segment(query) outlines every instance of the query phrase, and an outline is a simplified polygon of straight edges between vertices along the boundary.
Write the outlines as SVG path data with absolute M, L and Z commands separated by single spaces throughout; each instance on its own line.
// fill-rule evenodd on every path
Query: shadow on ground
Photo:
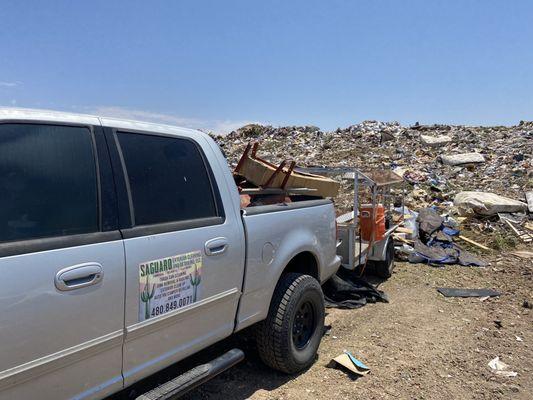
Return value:
M 185 400 L 207 399 L 212 400 L 229 398 L 239 400 L 247 399 L 258 390 L 270 391 L 281 386 L 295 377 L 276 372 L 265 366 L 261 361 L 257 353 L 251 332 L 245 331 L 220 342 L 198 353 L 151 376 L 123 391 L 107 398 L 107 400 L 129 400 L 134 399 L 141 394 L 177 376 L 198 365 L 208 362 L 233 348 L 239 348 L 245 352 L 245 360 L 206 383 L 190 392 L 181 398 Z

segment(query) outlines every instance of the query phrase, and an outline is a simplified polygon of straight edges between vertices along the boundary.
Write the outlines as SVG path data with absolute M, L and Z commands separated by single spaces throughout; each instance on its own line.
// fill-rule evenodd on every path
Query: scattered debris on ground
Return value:
M 370 304 L 356 310 L 332 308 L 327 309 L 326 324 L 331 326 L 329 334 L 323 337 L 317 362 L 305 373 L 295 376 L 286 376 L 266 368 L 257 357 L 251 340 L 245 350 L 247 360 L 191 393 L 183 400 L 220 400 L 225 399 L 276 400 L 365 399 L 371 400 L 418 399 L 447 400 L 452 399 L 503 400 L 507 399 L 528 400 L 533 399 L 533 331 L 533 261 L 490 253 L 485 259 L 491 264 L 485 268 L 468 268 L 452 265 L 440 269 L 398 261 L 392 278 L 380 284 L 379 289 L 387 293 L 391 302 Z M 331 359 L 342 353 L 346 349 L 372 369 L 370 374 L 355 381 L 343 370 L 326 368 Z M 481 301 L 477 299 L 447 298 L 436 291 L 436 287 L 493 287 L 505 295 Z M 496 355 L 509 366 L 509 370 L 518 372 L 517 377 L 506 377 L 493 373 L 488 364 Z M 246 346 L 242 336 L 230 339 L 226 347 L 206 355 L 206 359 L 234 347 Z M 502 327 L 498 328 L 494 320 L 500 320 Z
M 527 259 L 533 259 L 533 252 L 531 251 L 513 251 L 515 252 L 510 252 L 510 254 L 520 258 Z
M 328 367 L 334 368 L 337 366 L 341 366 L 354 374 L 358 376 L 362 376 L 366 375 L 370 372 L 370 368 L 363 363 L 352 355 L 349 351 L 345 350 L 342 354 L 332 359 Z
M 492 371 L 496 374 L 501 376 L 510 377 L 515 377 L 518 375 L 516 372 L 512 371 L 509 370 L 509 366 L 500 360 L 499 357 L 495 357 L 495 358 L 491 360 L 488 364 Z
M 377 289 L 370 283 L 366 280 L 357 276 L 354 272 L 341 268 L 338 273 L 326 282 L 323 286 L 324 295 L 326 308 L 331 308 L 352 309 L 361 307 L 369 303 L 384 302 L 388 302 L 388 298 L 384 292 Z
M 472 289 L 456 288 L 452 288 L 438 287 L 437 290 L 440 293 L 445 297 L 479 297 L 483 298 L 488 297 L 496 297 L 501 295 L 501 293 L 497 291 L 490 289 Z

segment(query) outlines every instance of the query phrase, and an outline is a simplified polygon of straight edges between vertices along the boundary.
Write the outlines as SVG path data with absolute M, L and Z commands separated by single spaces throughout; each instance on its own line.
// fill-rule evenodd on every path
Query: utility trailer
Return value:
M 400 197 L 402 209 L 395 207 L 399 211 L 397 219 L 393 214 L 391 188 L 402 183 L 404 179 L 390 170 L 376 170 L 365 172 L 349 167 L 297 167 L 294 161 L 286 159 L 277 166 L 257 156 L 259 142 L 249 142 L 234 171 L 234 177 L 241 196 L 241 208 L 257 205 L 287 203 L 316 198 L 334 198 L 338 193 L 340 185 L 333 177 L 353 181 L 353 210 L 336 218 L 338 235 L 337 254 L 342 257 L 342 266 L 352 271 L 361 266 L 361 274 L 369 263 L 375 274 L 386 279 L 391 275 L 394 264 L 394 244 L 391 235 L 401 224 L 404 216 L 403 201 L 403 191 Z
M 394 267 L 394 243 L 391 235 L 402 223 L 404 212 L 403 200 L 404 193 L 395 200 L 400 200 L 400 207 L 395 207 L 391 188 L 403 183 L 403 178 L 389 170 L 375 170 L 368 172 L 363 172 L 355 168 L 333 167 L 317 167 L 313 168 L 301 168 L 303 172 L 332 176 L 341 176 L 345 180 L 353 180 L 354 193 L 353 198 L 353 211 L 341 215 L 336 218 L 338 233 L 337 254 L 342 257 L 342 266 L 352 271 L 361 266 L 361 274 L 368 264 L 376 275 L 385 278 L 389 278 Z M 384 212 L 384 232 L 377 232 L 376 216 L 381 208 Z M 370 226 L 370 231 L 366 230 L 363 235 L 361 228 L 362 218 L 370 222 L 365 227 Z M 393 215 L 394 208 L 402 210 L 397 217 Z M 362 204 L 362 198 L 370 200 L 368 204 Z

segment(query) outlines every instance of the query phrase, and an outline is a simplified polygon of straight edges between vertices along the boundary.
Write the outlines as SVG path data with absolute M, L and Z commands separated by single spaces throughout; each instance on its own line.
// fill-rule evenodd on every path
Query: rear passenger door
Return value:
M 209 164 L 206 152 L 212 151 L 203 137 L 198 134 L 196 138 L 116 129 L 105 130 L 109 141 L 115 143 L 115 171 L 121 171 L 116 178 L 117 183 L 124 182 L 121 199 L 121 210 L 129 209 L 129 213 L 120 216 L 126 254 L 126 302 L 125 315 L 126 335 L 124 347 L 124 376 L 126 386 L 231 334 L 234 328 L 234 321 L 244 273 L 244 236 L 241 220 L 225 210 L 221 194 L 228 196 L 226 187 L 218 187 L 214 172 Z
M 124 307 L 124 250 L 117 224 L 115 196 L 109 157 L 101 128 L 90 124 L 61 125 L 19 121 L 6 123 L 0 122 L 0 399 L 54 399 L 102 397 L 123 387 L 121 371 Z

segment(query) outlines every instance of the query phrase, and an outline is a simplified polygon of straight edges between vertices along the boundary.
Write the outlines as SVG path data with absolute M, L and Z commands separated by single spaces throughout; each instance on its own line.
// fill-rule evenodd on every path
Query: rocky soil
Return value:
M 504 254 L 484 256 L 492 264 L 485 268 L 450 266 L 435 268 L 419 264 L 398 263 L 393 276 L 385 282 L 374 281 L 390 297 L 390 303 L 371 304 L 356 310 L 327 309 L 326 322 L 332 327 L 321 343 L 318 360 L 309 370 L 297 375 L 287 376 L 268 369 L 259 360 L 254 347 L 251 332 L 245 332 L 222 342 L 142 382 L 135 390 L 147 389 L 200 363 L 205 362 L 234 347 L 242 348 L 246 354 L 245 361 L 185 396 L 184 400 L 246 400 L 305 400 L 344 399 L 348 400 L 415 399 L 447 400 L 454 399 L 498 400 L 503 399 L 529 400 L 533 398 L 533 309 L 529 308 L 533 300 L 533 261 Z M 369 375 L 355 379 L 343 370 L 328 368 L 329 361 L 347 349 L 372 369 Z M 502 292 L 502 296 L 482 301 L 478 298 L 445 298 L 437 292 L 436 287 L 491 288 Z M 496 355 L 516 373 L 517 377 L 501 377 L 492 372 L 488 364 Z M 132 399 L 140 392 L 130 391 L 115 399 Z
M 329 309 L 326 322 L 333 325 L 329 335 L 325 336 L 319 350 L 319 359 L 309 370 L 297 376 L 289 377 L 271 371 L 260 363 L 251 344 L 247 351 L 248 358 L 244 363 L 191 393 L 186 399 L 246 399 L 263 400 L 360 399 L 364 400 L 397 399 L 533 399 L 533 310 L 524 307 L 524 300 L 531 301 L 533 293 L 533 262 L 520 260 L 507 255 L 493 258 L 492 266 L 485 268 L 474 268 L 450 266 L 441 269 L 420 265 L 400 263 L 392 277 L 379 286 L 390 296 L 390 303 L 371 304 L 357 310 Z M 371 373 L 355 380 L 342 370 L 327 368 L 328 361 L 341 353 L 346 348 L 371 368 Z M 478 299 L 445 298 L 435 290 L 440 286 L 457 287 L 487 287 L 502 291 L 503 296 L 482 301 Z M 512 378 L 495 375 L 488 366 L 489 361 L 497 356 L 519 375 Z M 228 347 L 242 345 L 242 338 L 223 344 Z

